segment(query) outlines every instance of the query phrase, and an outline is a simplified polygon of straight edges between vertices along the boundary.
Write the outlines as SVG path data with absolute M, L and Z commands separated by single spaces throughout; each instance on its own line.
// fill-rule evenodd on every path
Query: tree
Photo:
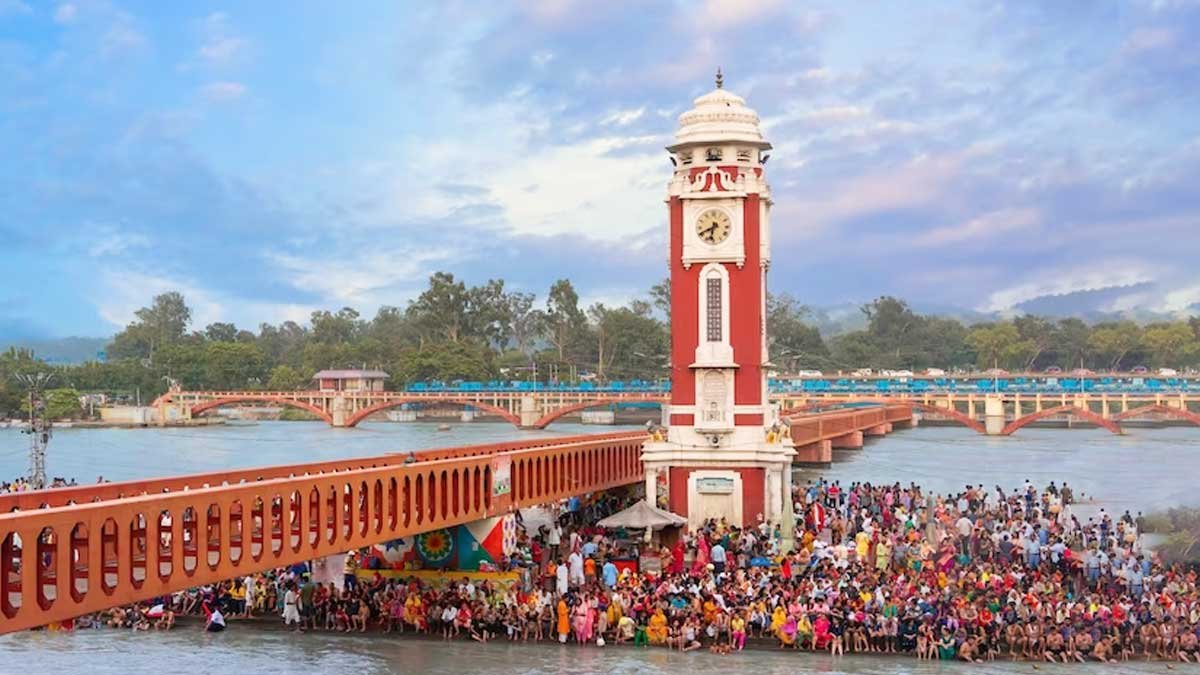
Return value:
M 670 278 L 668 277 L 662 280 L 651 287 L 649 293 L 653 306 L 662 313 L 665 322 L 669 325 L 671 313 L 671 291 Z
M 464 283 L 456 280 L 452 274 L 439 272 L 430 277 L 429 288 L 420 294 L 408 307 L 408 316 L 418 328 L 421 335 L 422 342 L 444 340 L 456 343 L 462 336 L 466 324 L 469 299 L 467 289 Z
M 312 336 L 314 340 L 328 344 L 348 343 L 357 339 L 362 331 L 362 323 L 359 319 L 359 312 L 349 307 L 344 307 L 335 314 L 325 310 L 313 312 L 311 316 Z
M 872 336 L 865 330 L 848 332 L 836 337 L 831 341 L 834 361 L 849 368 L 864 367 L 877 367 L 879 350 Z
M 1190 326 L 1182 321 L 1147 327 L 1142 337 L 1143 345 L 1149 350 L 1154 366 L 1178 368 L 1183 365 L 1193 363 L 1200 352 L 1200 345 Z
M 829 351 L 816 327 L 806 323 L 805 319 L 809 316 L 809 310 L 788 294 L 767 294 L 767 318 L 768 352 L 774 358 L 780 358 L 783 364 L 791 364 L 793 370 L 803 368 L 823 368 L 828 361 Z
M 503 348 L 507 344 L 511 331 L 510 296 L 504 289 L 504 282 L 500 280 L 490 280 L 482 286 L 471 287 L 466 294 L 467 303 L 465 315 L 466 337 L 481 340 L 488 345 L 497 348 Z
M 399 361 L 393 365 L 391 373 L 401 382 L 415 382 L 435 379 L 449 381 L 458 380 L 483 381 L 491 378 L 495 373 L 491 351 L 484 346 L 469 342 L 447 342 L 423 345 L 405 350 Z
M 182 295 L 177 292 L 167 292 L 154 297 L 151 306 L 140 309 L 135 312 L 136 321 L 132 322 L 122 331 L 114 337 L 108 348 L 109 358 L 153 358 L 155 350 L 164 345 L 178 342 L 185 334 L 191 317 L 191 313 Z
M 42 399 L 45 405 L 44 412 L 45 417 L 51 420 L 70 419 L 78 417 L 82 412 L 81 394 L 73 388 L 55 388 L 42 392 Z M 26 415 L 29 413 L 29 396 L 25 392 L 20 408 L 22 413 Z
M 1018 330 L 1010 323 L 1005 322 L 989 325 L 975 326 L 967 335 L 967 341 L 976 354 L 978 366 L 989 368 L 995 365 L 1008 365 L 1015 354 L 1023 352 L 1017 345 L 1021 342 Z
M 1139 346 L 1141 342 L 1141 329 L 1133 321 L 1122 321 L 1115 323 L 1098 325 L 1094 327 L 1088 340 L 1088 347 L 1099 360 L 1110 370 L 1117 370 L 1129 352 Z
M 232 342 L 237 340 L 239 331 L 234 324 L 230 323 L 215 322 L 210 324 L 205 328 L 204 335 L 207 340 L 215 342 Z
M 1066 369 L 1077 367 L 1081 364 L 1088 354 L 1089 349 L 1088 344 L 1091 332 L 1087 324 L 1077 318 L 1065 318 L 1058 321 L 1054 332 L 1053 349 L 1055 353 L 1055 362 L 1059 366 Z
M 307 388 L 309 384 L 309 378 L 305 377 L 299 370 L 287 365 L 278 365 L 271 369 L 267 384 L 267 389 L 271 391 L 292 391 L 301 390 Z
M 1021 339 L 1028 344 L 1030 355 L 1020 369 L 1028 372 L 1034 370 L 1037 362 L 1047 351 L 1052 349 L 1056 342 L 1056 332 L 1055 325 L 1047 318 L 1031 315 L 1024 315 L 1013 319 L 1013 323 Z
M 310 337 L 310 333 L 308 329 L 292 321 L 286 321 L 276 327 L 266 323 L 261 324 L 259 334 L 255 340 L 271 363 L 286 363 L 293 366 L 300 365 L 305 344 Z
M 570 281 L 565 279 L 559 279 L 551 286 L 547 300 L 546 322 L 548 327 L 548 339 L 555 348 L 560 362 L 566 360 L 568 348 L 579 335 L 586 322 L 586 317 L 578 306 L 578 295 Z
M 861 308 L 868 321 L 867 330 L 879 350 L 879 365 L 885 367 L 894 367 L 911 366 L 914 343 L 913 338 L 918 332 L 922 319 L 914 313 L 904 301 L 888 296 L 883 296 Z
M 266 370 L 265 357 L 256 345 L 227 342 L 211 342 L 204 347 L 204 375 L 205 385 L 210 388 L 230 390 L 234 389 L 255 388 L 260 386 Z
M 932 367 L 945 368 L 954 368 L 970 363 L 973 355 L 967 341 L 968 330 L 958 320 L 941 317 L 924 317 L 917 337 L 920 354 L 913 367 L 924 368 Z
M 546 312 L 532 308 L 536 298 L 534 294 L 514 292 L 507 296 L 510 335 L 509 340 L 511 346 L 527 357 L 532 354 L 535 341 L 544 333 L 546 322 Z
M 380 342 L 389 354 L 396 354 L 403 348 L 412 344 L 416 344 L 419 340 L 415 327 L 403 310 L 393 306 L 381 306 L 367 328 L 368 336 Z
M 667 358 L 667 336 L 661 325 L 649 315 L 647 306 L 642 314 L 628 307 L 608 308 L 599 302 L 588 309 L 595 350 L 593 354 L 597 377 L 602 381 L 616 377 L 652 377 L 663 372 Z

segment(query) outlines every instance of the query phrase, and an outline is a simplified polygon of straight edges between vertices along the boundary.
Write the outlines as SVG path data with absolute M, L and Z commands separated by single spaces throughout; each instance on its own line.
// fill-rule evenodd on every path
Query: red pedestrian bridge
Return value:
M 507 513 L 515 509 L 558 502 L 565 498 L 644 482 L 641 455 L 644 431 L 526 440 L 352 459 L 222 471 L 202 474 L 99 484 L 0 495 L 0 634 L 30 628 L 190 588 Z M 907 406 L 848 409 L 793 419 L 791 434 L 802 454 L 836 445 L 861 446 L 863 434 L 883 434 L 912 417 Z

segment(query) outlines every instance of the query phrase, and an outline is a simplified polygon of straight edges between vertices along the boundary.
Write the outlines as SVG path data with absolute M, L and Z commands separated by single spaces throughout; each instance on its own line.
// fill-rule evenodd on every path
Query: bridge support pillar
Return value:
M 832 461 L 832 441 L 828 440 L 824 440 L 795 447 L 796 454 L 793 459 L 793 463 L 804 465 L 812 465 L 824 467 L 831 465 Z
M 998 397 L 989 396 L 985 401 L 985 428 L 987 435 L 1000 435 L 1005 426 L 1006 422 L 1003 400 Z
M 519 411 L 520 428 L 535 428 L 537 421 L 542 417 L 542 412 L 537 399 L 532 396 L 522 396 L 520 400 Z
M 831 443 L 834 448 L 862 449 L 864 442 L 864 435 L 862 431 L 854 431 L 847 434 L 832 439 Z
M 339 395 L 332 399 L 330 412 L 331 414 L 331 426 L 340 428 L 347 426 L 347 421 L 350 415 L 349 403 L 343 396 Z
M 893 423 L 883 423 L 863 430 L 862 433 L 866 436 L 883 436 L 893 431 Z

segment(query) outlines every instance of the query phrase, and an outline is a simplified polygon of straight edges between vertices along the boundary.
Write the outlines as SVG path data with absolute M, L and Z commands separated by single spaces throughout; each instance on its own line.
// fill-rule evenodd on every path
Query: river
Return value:
M 753 668 L 760 675 L 809 671 L 827 673 L 1030 673 L 1032 664 L 999 662 L 973 666 L 856 656 L 835 660 L 827 656 L 756 651 L 726 657 L 624 648 L 582 649 L 575 646 L 439 643 L 402 638 L 295 635 L 279 632 L 238 631 L 236 623 L 217 637 L 188 628 L 163 635 L 102 630 L 71 634 L 25 633 L 0 637 L 0 674 L 122 673 L 304 673 L 338 675 L 411 672 L 445 675 L 475 672 L 536 673 L 636 673 L 640 675 L 685 671 L 698 675 Z M 1011 437 L 984 437 L 962 428 L 929 426 L 870 440 L 862 450 L 837 451 L 832 468 L 796 472 L 798 484 L 820 475 L 843 481 L 914 481 L 943 493 L 971 483 L 1012 488 L 1028 478 L 1038 484 L 1066 479 L 1079 492 L 1093 496 L 1112 510 L 1147 510 L 1200 502 L 1194 476 L 1200 475 L 1200 430 L 1189 427 L 1132 429 L 1123 437 L 1100 430 L 1023 429 Z M 174 429 L 60 429 L 48 449 L 48 473 L 91 483 L 98 476 L 120 479 L 385 453 L 549 435 L 597 432 L 612 429 L 560 423 L 543 432 L 522 432 L 502 424 L 474 422 L 452 425 L 449 431 L 438 431 L 436 425 L 377 423 L 348 431 L 308 422 L 265 422 L 256 424 Z M 0 430 L 0 477 L 25 473 L 27 437 L 14 430 Z M 1079 668 L 1092 672 L 1162 672 L 1164 663 L 1094 664 Z M 1066 667 L 1041 664 L 1043 672 L 1066 672 Z

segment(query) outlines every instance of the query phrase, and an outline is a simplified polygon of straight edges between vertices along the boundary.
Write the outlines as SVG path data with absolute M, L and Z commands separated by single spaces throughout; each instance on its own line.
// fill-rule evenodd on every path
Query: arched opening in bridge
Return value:
M 444 399 L 438 398 L 401 398 L 384 401 L 356 411 L 347 418 L 345 423 L 345 427 L 354 427 L 375 414 L 406 405 L 423 405 L 434 404 L 461 407 L 465 409 L 472 409 L 495 415 L 515 425 L 520 426 L 520 418 L 516 415 L 503 407 L 479 401 L 466 401 L 449 397 Z
M 284 406 L 302 410 L 329 424 L 333 424 L 331 415 L 318 406 L 302 401 L 279 397 L 247 395 L 243 396 L 222 398 L 197 404 L 191 408 L 191 417 L 197 417 L 222 407 L 260 407 L 253 404 L 268 404 Z
M 1002 429 L 1001 434 L 1007 436 L 1024 427 L 1040 420 L 1059 415 L 1066 415 L 1078 417 L 1101 428 L 1106 429 L 1114 434 L 1122 434 L 1124 430 L 1115 422 L 1088 409 L 1067 405 L 1047 409 L 1018 418 L 1009 423 Z
M 608 398 L 582 402 L 561 407 L 544 413 L 530 428 L 542 429 L 553 422 L 573 414 L 596 408 L 611 407 L 615 413 L 622 409 L 652 409 L 657 410 L 660 417 L 664 399 L 660 397 L 648 397 Z
M 89 551 L 88 530 L 86 524 L 79 522 L 72 527 L 70 544 L 71 566 L 70 594 L 76 603 L 81 602 L 87 597 L 87 566 L 89 558 Z
M 155 543 L 158 547 L 158 566 L 155 572 L 161 581 L 166 581 L 170 579 L 173 573 L 175 566 L 174 546 L 177 539 L 172 526 L 173 522 L 169 511 L 161 510 L 156 520 L 156 532 Z
M 147 571 L 146 565 L 148 553 L 147 521 L 143 513 L 135 513 L 130 523 L 130 553 L 131 557 L 129 571 L 130 583 L 136 589 L 140 589 L 146 577 Z
M 1156 415 L 1176 419 L 1200 426 L 1200 415 L 1190 410 L 1159 404 L 1152 404 L 1128 410 L 1117 414 L 1112 417 L 1114 421 L 1119 422 L 1149 415 Z

